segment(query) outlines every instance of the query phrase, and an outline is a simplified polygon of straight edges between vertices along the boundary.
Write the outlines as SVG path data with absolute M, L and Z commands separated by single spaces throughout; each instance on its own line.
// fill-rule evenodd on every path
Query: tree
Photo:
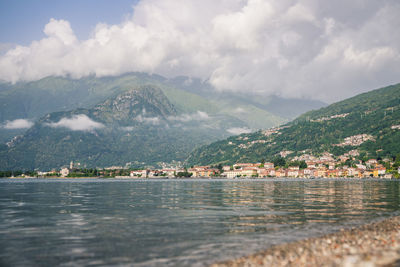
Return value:
M 262 160 L 261 158 L 261 163 L 259 167 L 262 168 L 264 168 L 265 161 L 264 157 Z
M 300 161 L 300 166 L 299 164 L 300 169 L 306 169 L 308 167 L 305 161 L 303 160 L 304 161 Z
M 219 164 L 218 164 L 217 168 L 219 171 L 219 173 L 223 173 L 223 167 L 221 163 Z
M 178 172 L 176 175 L 176 177 L 191 177 L 193 174 L 186 171 L 182 172 Z
M 282 157 L 280 156 L 278 156 L 274 158 L 273 162 L 275 166 L 279 166 L 282 167 L 286 165 L 286 160 Z

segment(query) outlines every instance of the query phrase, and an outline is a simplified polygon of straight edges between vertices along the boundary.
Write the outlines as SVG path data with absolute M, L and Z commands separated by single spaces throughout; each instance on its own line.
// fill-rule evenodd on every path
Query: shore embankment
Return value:
M 213 264 L 212 267 L 266 266 L 346 266 L 363 267 L 382 266 L 389 267 L 400 266 L 400 217 L 396 216 L 376 222 L 353 228 L 347 229 L 343 229 L 338 232 L 322 236 L 274 246 L 264 251 L 251 255 L 228 261 Z

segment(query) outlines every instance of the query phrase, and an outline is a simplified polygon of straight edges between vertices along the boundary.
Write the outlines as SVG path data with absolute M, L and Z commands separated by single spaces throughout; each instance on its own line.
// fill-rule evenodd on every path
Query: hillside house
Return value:
M 377 160 L 375 159 L 368 159 L 370 160 L 366 161 L 366 165 L 368 168 L 372 168 L 377 164 L 378 164 Z
M 316 168 L 317 164 L 313 161 L 306 161 L 307 167 L 310 168 Z

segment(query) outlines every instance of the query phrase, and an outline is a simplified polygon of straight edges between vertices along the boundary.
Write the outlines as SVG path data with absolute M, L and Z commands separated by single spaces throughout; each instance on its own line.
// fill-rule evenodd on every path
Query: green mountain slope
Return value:
M 90 76 L 79 79 L 75 79 L 59 77 L 49 77 L 33 82 L 20 82 L 13 85 L 8 83 L 0 83 L 0 143 L 5 143 L 18 134 L 23 134 L 26 129 L 4 129 L 3 125 L 8 121 L 19 119 L 28 119 L 34 122 L 46 114 L 58 111 L 66 111 L 78 108 L 90 108 L 100 102 L 134 87 L 145 85 L 153 85 L 160 88 L 179 113 L 205 112 L 210 115 L 222 117 L 235 123 L 241 120 L 241 126 L 255 130 L 275 126 L 294 118 L 293 114 L 288 116 L 284 110 L 294 109 L 301 110 L 305 107 L 309 109 L 324 106 L 322 102 L 304 100 L 290 101 L 278 98 L 270 99 L 243 95 L 235 96 L 218 92 L 209 83 L 197 79 L 185 77 L 179 77 L 172 79 L 167 79 L 161 76 L 142 73 L 129 73 L 114 77 L 99 77 Z M 270 104 L 275 102 L 275 106 Z
M 318 110 L 305 113 L 292 122 L 286 124 L 279 128 L 231 137 L 225 140 L 216 142 L 198 149 L 193 152 L 187 160 L 187 164 L 191 165 L 198 164 L 211 164 L 220 163 L 231 164 L 237 162 L 256 162 L 262 159 L 270 160 L 282 151 L 293 151 L 292 156 L 307 152 L 316 154 L 327 151 L 336 155 L 340 155 L 354 149 L 358 149 L 362 154 L 371 157 L 379 157 L 394 156 L 400 152 L 400 125 L 400 108 L 400 84 L 391 86 L 365 93 Z
M 162 162 L 182 161 L 196 145 L 205 143 L 228 135 L 227 128 L 243 126 L 242 122 L 233 118 L 217 116 L 210 116 L 203 112 L 189 113 L 182 113 L 172 104 L 160 88 L 147 85 L 129 89 L 98 104 L 91 108 L 80 108 L 69 111 L 64 111 L 49 113 L 36 122 L 34 126 L 25 133 L 7 144 L 0 147 L 0 166 L 4 169 L 46 169 L 57 168 L 67 164 L 71 161 L 78 161 L 83 165 L 89 167 L 104 167 L 114 165 L 124 166 L 128 162 L 131 167 L 160 166 Z

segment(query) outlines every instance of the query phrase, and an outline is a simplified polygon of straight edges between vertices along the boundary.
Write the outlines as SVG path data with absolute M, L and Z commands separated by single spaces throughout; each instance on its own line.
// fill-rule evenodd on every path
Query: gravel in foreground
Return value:
M 382 266 L 389 267 L 400 266 L 400 217 L 393 217 L 379 222 L 373 223 L 327 235 L 320 237 L 307 239 L 282 245 L 274 246 L 265 251 L 248 256 L 232 260 L 211 265 L 212 267 L 261 266 L 346 266 L 363 267 Z

